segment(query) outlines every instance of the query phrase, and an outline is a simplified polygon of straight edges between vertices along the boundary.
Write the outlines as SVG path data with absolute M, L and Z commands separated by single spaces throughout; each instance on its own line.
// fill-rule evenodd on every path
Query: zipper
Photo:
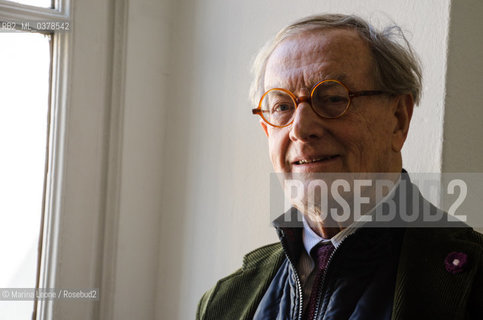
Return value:
M 297 291 L 300 299 L 299 300 L 299 311 L 297 319 L 302 320 L 303 310 L 303 295 L 301 282 L 296 269 L 295 265 L 288 255 L 287 253 L 288 251 L 286 246 L 285 237 L 285 233 L 280 228 L 280 231 L 283 235 L 281 243 L 284 250 L 285 255 L 292 266 L 295 275 Z
M 351 233 L 342 240 L 339 245 L 331 254 L 328 261 L 326 269 L 322 277 L 321 283 L 318 289 L 319 289 L 320 294 L 317 298 L 316 304 L 316 308 L 314 312 L 314 315 L 312 320 L 316 320 L 319 312 L 320 306 L 320 301 L 325 294 L 322 290 L 323 289 L 325 284 L 326 274 L 328 273 L 329 267 L 334 255 L 338 248 L 340 248 L 343 243 L 344 243 L 346 239 L 353 235 L 355 233 Z

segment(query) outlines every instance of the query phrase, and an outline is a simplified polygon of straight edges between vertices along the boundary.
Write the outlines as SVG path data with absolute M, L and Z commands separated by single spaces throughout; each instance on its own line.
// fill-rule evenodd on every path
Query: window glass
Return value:
M 50 45 L 50 36 L 33 33 L 17 33 L 0 33 L 0 151 L 0 251 L 2 255 L 2 262 L 0 266 L 0 288 L 32 288 L 36 287 L 37 263 L 44 182 L 46 159 L 49 100 L 51 52 Z M 33 301 L 0 301 L 0 314 L 7 319 L 30 319 L 33 309 Z
M 8 0 L 6 1 L 15 2 L 21 4 L 23 4 L 40 7 L 49 8 L 53 8 L 53 0 Z

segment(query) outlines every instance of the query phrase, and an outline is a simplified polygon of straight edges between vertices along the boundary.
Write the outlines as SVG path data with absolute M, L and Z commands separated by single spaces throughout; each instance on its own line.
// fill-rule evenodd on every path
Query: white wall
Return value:
M 479 173 L 483 172 L 483 150 L 482 146 L 483 134 L 483 54 L 483 29 L 481 19 L 483 11 L 483 2 L 478 0 L 467 0 L 463 1 L 453 1 L 451 9 L 448 49 L 448 67 L 446 77 L 446 85 L 447 89 L 445 102 L 444 135 L 442 159 L 443 163 L 442 172 L 460 172 Z M 483 228 L 480 224 L 475 229 L 483 234 Z
M 483 68 L 483 29 L 481 19 L 483 11 L 483 2 L 478 0 L 467 0 L 463 1 L 452 1 L 451 16 L 449 34 L 447 82 L 447 91 L 445 105 L 443 157 L 443 172 L 483 172 L 483 149 L 481 144 L 483 136 L 483 78 L 482 74 Z
M 282 27 L 296 19 L 307 15 L 324 12 L 356 13 L 368 18 L 375 23 L 392 19 L 402 26 L 421 58 L 424 68 L 424 93 L 421 106 L 415 110 L 411 131 L 404 154 L 404 165 L 409 171 L 438 172 L 441 168 L 443 110 L 445 93 L 446 53 L 450 0 L 411 1 L 391 0 L 350 1 L 346 0 L 308 1 L 267 1 L 179 0 L 173 3 L 171 20 L 170 71 L 167 93 L 163 155 L 163 183 L 161 193 L 161 224 L 156 314 L 156 319 L 190 319 L 194 317 L 196 305 L 202 293 L 214 284 L 216 280 L 240 267 L 243 254 L 261 245 L 276 241 L 276 235 L 270 225 L 269 208 L 269 175 L 271 171 L 265 139 L 256 117 L 251 115 L 247 95 L 250 79 L 249 68 L 251 60 L 263 43 Z
M 126 21 L 127 31 L 125 62 L 124 121 L 122 125 L 122 163 L 120 170 L 121 178 L 118 229 L 120 236 L 117 245 L 117 256 L 114 282 L 113 319 L 151 319 L 155 313 L 158 270 L 158 261 L 157 252 L 159 240 L 162 177 L 165 166 L 163 158 L 163 144 L 165 133 L 169 70 L 169 59 L 170 1 L 157 1 L 139 0 L 126 2 L 128 6 Z

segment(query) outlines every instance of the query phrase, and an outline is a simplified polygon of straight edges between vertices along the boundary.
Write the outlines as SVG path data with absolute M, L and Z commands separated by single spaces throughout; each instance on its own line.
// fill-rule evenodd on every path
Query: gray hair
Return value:
M 335 29 L 355 29 L 367 43 L 372 53 L 375 68 L 374 79 L 377 89 L 396 95 L 403 94 L 411 94 L 416 105 L 420 102 L 422 82 L 422 73 L 419 60 L 402 31 L 397 25 L 389 26 L 380 31 L 375 28 L 363 19 L 354 15 L 332 14 L 324 14 L 304 18 L 284 28 L 260 50 L 253 64 L 252 71 L 254 77 L 250 90 L 250 99 L 254 106 L 258 105 L 258 101 L 265 90 L 264 85 L 265 70 L 269 58 L 277 46 L 286 39 L 294 35 L 314 30 Z

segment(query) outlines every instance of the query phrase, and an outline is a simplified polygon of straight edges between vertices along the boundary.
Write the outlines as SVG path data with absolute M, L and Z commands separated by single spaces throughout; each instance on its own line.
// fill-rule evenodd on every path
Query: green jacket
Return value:
M 405 234 L 401 250 L 397 275 L 392 320 L 412 319 L 483 319 L 483 236 L 469 228 L 408 228 Z M 281 244 L 277 243 L 262 247 L 246 255 L 243 260 L 243 266 L 233 274 L 220 280 L 213 288 L 204 294 L 198 306 L 197 319 L 204 320 L 217 319 L 252 319 L 259 303 L 285 257 Z M 445 269 L 445 260 L 450 252 L 461 252 L 466 254 L 468 259 L 462 271 L 453 275 Z

